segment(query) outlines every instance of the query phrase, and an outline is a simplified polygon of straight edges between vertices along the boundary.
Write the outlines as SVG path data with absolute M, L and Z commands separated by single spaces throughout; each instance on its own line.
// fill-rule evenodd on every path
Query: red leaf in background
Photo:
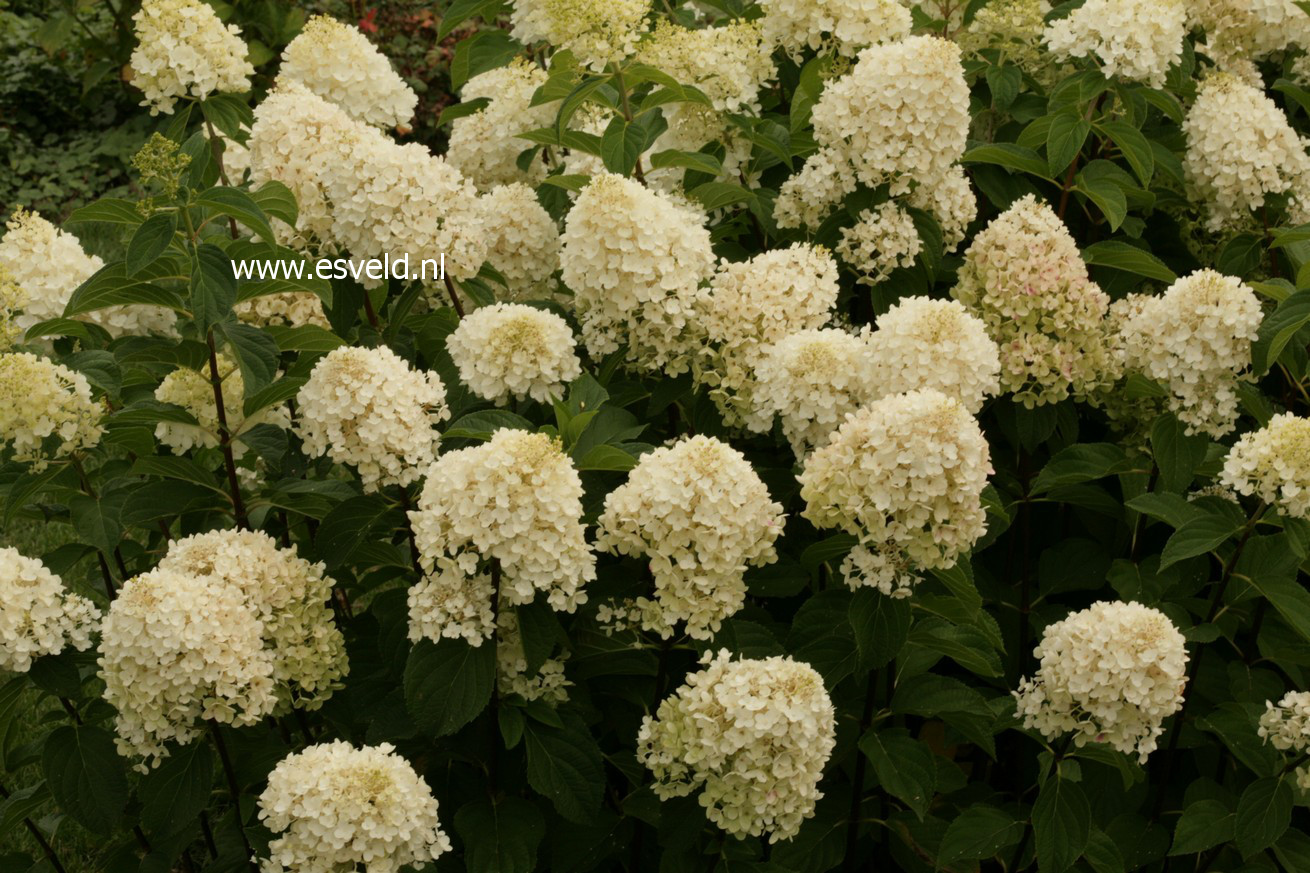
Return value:
M 364 17 L 359 20 L 358 25 L 361 30 L 368 33 L 377 33 L 378 27 L 374 20 L 377 12 L 376 8 L 368 8 L 365 13 Z

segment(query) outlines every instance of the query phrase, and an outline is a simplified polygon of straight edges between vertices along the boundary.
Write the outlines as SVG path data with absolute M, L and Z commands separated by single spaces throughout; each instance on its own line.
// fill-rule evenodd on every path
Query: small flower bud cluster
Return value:
M 655 586 L 655 598 L 663 614 L 659 624 L 669 627 L 682 620 L 692 638 L 708 639 L 720 629 L 722 621 L 740 609 L 747 593 L 744 578 L 748 566 L 764 566 L 777 560 L 773 545 L 786 523 L 781 505 L 772 500 L 766 487 L 742 453 L 713 437 L 695 436 L 647 453 L 630 473 L 627 482 L 609 493 L 597 525 L 596 549 L 607 552 L 647 557 Z
M 1099 602 L 1047 627 L 1034 653 L 1041 665 L 1032 679 L 1024 679 L 1014 695 L 1026 728 L 1039 730 L 1048 740 L 1071 732 L 1078 748 L 1090 742 L 1105 743 L 1126 754 L 1136 753 L 1143 765 L 1155 747 L 1165 719 L 1182 708 L 1188 659 L 1184 637 L 1164 613 L 1137 603 Z
M 821 676 L 807 664 L 785 657 L 733 661 L 727 649 L 715 655 L 705 654 L 702 669 L 688 675 L 683 686 L 661 703 L 655 716 L 645 716 L 638 735 L 638 759 L 655 775 L 654 790 L 662 800 L 697 793 L 710 821 L 735 837 L 769 835 L 770 843 L 794 838 L 804 821 L 813 816 L 816 802 L 823 796 L 817 787 L 835 744 L 835 712 Z

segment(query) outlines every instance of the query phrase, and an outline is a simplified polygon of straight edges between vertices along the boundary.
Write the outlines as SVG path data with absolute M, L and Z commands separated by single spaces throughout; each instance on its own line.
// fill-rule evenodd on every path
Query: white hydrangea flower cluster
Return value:
M 1048 626 L 1034 652 L 1041 665 L 1032 679 L 1024 679 L 1013 694 L 1026 728 L 1039 730 L 1049 740 L 1070 732 L 1078 748 L 1090 742 L 1105 743 L 1126 754 L 1136 753 L 1144 765 L 1162 731 L 1162 722 L 1181 708 L 1186 681 L 1185 669 L 1189 659 L 1182 634 L 1164 613 L 1138 603 L 1101 601 Z
M 1001 387 L 1029 407 L 1060 401 L 1071 393 L 1083 398 L 1111 380 L 1111 355 L 1106 322 L 1110 299 L 1089 277 L 1087 267 L 1071 234 L 1049 206 L 1029 194 L 1016 202 L 976 236 L 967 253 L 951 295 L 984 321 L 1001 354 Z
M 332 213 L 332 237 L 355 258 L 379 258 L 388 253 L 408 253 L 413 269 L 425 259 L 440 263 L 444 254 L 446 272 L 458 280 L 475 277 L 486 259 L 488 240 L 483 228 L 483 213 L 474 187 L 443 157 L 435 156 L 420 143 L 399 145 L 382 136 L 361 140 L 356 146 L 354 171 L 330 173 L 327 178 L 327 191 Z
M 1207 227 L 1214 231 L 1236 226 L 1265 204 L 1267 195 L 1290 193 L 1301 203 L 1293 205 L 1293 213 L 1305 213 L 1310 206 L 1306 201 L 1310 175 L 1310 157 L 1306 154 L 1307 142 L 1297 135 L 1278 106 L 1262 91 L 1227 73 L 1214 73 L 1202 82 L 1196 99 L 1182 125 L 1188 144 L 1183 166 L 1190 189 L 1209 207 Z M 1305 215 L 1295 215 L 1293 221 L 1298 224 Z
M 239 589 L 252 605 L 263 627 L 264 644 L 273 651 L 272 675 L 282 710 L 294 705 L 302 709 L 316 709 L 338 688 L 348 669 L 344 639 L 335 624 L 330 604 L 332 584 L 321 563 L 312 564 L 297 555 L 294 550 L 281 548 L 271 536 L 259 531 L 218 530 L 171 541 L 158 571 L 208 577 Z
M 683 686 L 661 703 L 654 717 L 645 716 L 638 735 L 638 759 L 655 775 L 654 790 L 661 800 L 700 792 L 699 801 L 711 822 L 736 837 L 769 835 L 770 843 L 794 838 L 822 795 L 817 787 L 835 744 L 835 713 L 821 676 L 809 665 L 786 656 L 733 661 L 728 650 L 703 656 L 703 668 L 688 675 Z
M 90 385 L 85 376 L 64 366 L 28 353 L 0 353 L 0 444 L 11 448 L 13 460 L 29 464 L 33 472 L 44 470 L 50 461 L 97 445 L 103 433 L 101 425 L 104 408 L 92 399 Z M 44 443 L 49 438 L 58 438 L 59 445 L 52 452 L 47 452 Z
M 275 651 L 264 644 L 264 626 L 255 607 L 239 587 L 211 577 L 158 569 L 126 581 L 101 624 L 100 675 L 106 686 L 104 697 L 116 710 L 116 743 L 121 755 L 146 759 L 137 769 L 146 770 L 167 755 L 166 742 L 188 743 L 204 732 L 206 719 L 239 727 L 255 723 L 275 710 L 278 702 L 273 678 Z
M 463 639 L 475 647 L 492 637 L 497 623 L 494 609 L 495 587 L 489 570 L 465 572 L 457 562 L 438 559 L 420 581 L 410 588 L 407 596 L 409 638 L 413 643 L 423 639 L 438 641 L 443 638 Z
M 552 276 L 560 267 L 560 233 L 555 221 L 539 202 L 534 190 L 521 182 L 495 188 L 480 198 L 487 244 L 486 263 L 501 274 L 507 284 L 506 293 L 512 299 L 527 299 L 536 294 L 549 294 Z
M 710 279 L 716 263 L 703 215 L 632 180 L 613 173 L 598 175 L 582 190 L 567 217 L 560 259 L 564 284 L 573 291 L 584 343 L 592 357 L 600 359 L 626 343 L 628 364 L 647 370 L 662 370 L 671 377 L 687 371 L 696 343 L 693 324 L 701 283 Z
M 233 310 L 241 321 L 261 326 L 282 326 L 295 327 L 311 325 L 328 329 L 330 325 L 319 297 L 312 292 L 290 291 L 258 296 L 237 303 Z
M 3 547 L 0 551 L 0 670 L 23 673 L 29 670 L 34 659 L 60 653 L 68 645 L 82 652 L 91 647 L 91 637 L 101 617 L 99 609 L 85 597 L 65 590 L 62 580 L 38 560 L 26 557 L 13 548 Z
M 363 868 L 368 873 L 397 873 L 408 864 L 421 867 L 450 850 L 451 843 L 439 823 L 438 804 L 425 780 L 387 743 L 356 748 L 344 740 L 315 744 L 282 759 L 268 776 L 268 783 L 258 800 L 260 821 L 278 836 L 269 843 L 269 858 L 260 862 L 263 873 L 336 873 Z
M 1122 326 L 1126 365 L 1169 387 L 1169 406 L 1191 433 L 1200 432 L 1219 438 L 1233 429 L 1239 416 L 1237 386 L 1251 366 L 1251 344 L 1256 340 L 1263 315 L 1256 293 L 1239 279 L 1203 269 L 1176 281 L 1163 295 L 1144 299 Z
M 756 105 L 760 86 L 773 77 L 775 70 L 768 45 L 762 36 L 760 23 L 737 20 L 720 27 L 686 28 L 662 18 L 654 30 L 638 47 L 636 59 L 669 74 L 680 83 L 692 85 L 704 92 L 717 112 L 737 112 Z
M 0 263 L 0 353 L 7 352 L 23 339 L 25 331 L 17 323 L 17 319 L 27 299 L 26 294 L 2 261 Z M 0 248 L 4 245 L 0 238 Z
M 971 183 L 962 166 L 956 164 L 943 177 L 930 184 L 919 184 L 906 198 L 907 205 L 929 212 L 937 221 L 943 234 L 943 243 L 946 251 L 954 252 L 966 237 L 968 225 L 977 217 L 977 199 Z
M 763 349 L 797 331 L 820 328 L 829 321 L 839 294 L 838 265 L 828 250 L 805 243 L 795 243 L 786 248 L 766 251 L 744 262 L 721 264 L 711 283 L 709 293 L 701 299 L 697 322 L 708 343 L 693 360 L 693 376 L 698 385 L 705 386 L 729 426 L 741 426 L 756 416 L 754 396 L 755 374 Z M 758 428 L 766 431 L 771 423 L 771 412 Z
M 812 112 L 815 139 L 822 148 L 807 160 L 805 166 L 782 185 L 774 216 L 783 228 L 816 223 L 859 184 L 872 188 L 887 184 L 893 197 L 905 194 L 917 185 L 931 187 L 943 183 L 964 151 L 970 125 L 969 92 L 957 44 L 933 36 L 914 36 L 899 42 L 867 48 L 849 73 L 828 84 Z
M 552 103 L 530 106 L 534 93 L 547 79 L 547 72 L 526 59 L 518 58 L 509 64 L 474 76 L 461 88 L 461 98 L 466 103 L 481 99 L 489 99 L 488 105 L 473 114 L 457 118 L 452 124 L 446 158 L 481 190 L 517 182 L 536 184 L 545 176 L 548 168 L 542 160 L 534 160 L 526 172 L 517 166 L 518 156 L 532 145 L 529 141 L 517 138 L 518 134 L 552 125 L 558 107 Z
M 221 444 L 220 427 L 209 362 L 205 362 L 201 371 L 180 366 L 164 378 L 154 392 L 155 398 L 161 402 L 180 406 L 196 419 L 197 425 L 166 420 L 156 423 L 155 437 L 179 456 L 197 447 L 214 448 Z M 244 413 L 245 389 L 244 380 L 237 362 L 224 352 L 220 352 L 217 356 L 227 433 L 234 438 L 257 424 L 270 424 L 283 429 L 290 426 L 289 410 L 283 405 L 269 406 L 247 417 Z M 234 456 L 238 458 L 244 454 L 245 446 L 235 439 L 232 444 Z
M 986 398 L 998 394 L 1000 385 L 1000 359 L 996 344 L 988 337 L 985 324 L 956 301 L 945 301 L 916 296 L 903 298 L 877 319 L 877 329 L 868 337 L 868 353 L 871 371 L 869 377 L 870 384 L 883 395 L 903 393 L 918 388 L 932 388 L 957 400 L 973 415 L 980 411 Z
M 766 41 L 781 47 L 793 56 L 798 56 L 807 48 L 819 51 L 833 50 L 842 56 L 853 57 L 863 48 L 885 42 L 894 42 L 909 35 L 912 25 L 912 17 L 908 8 L 897 0 L 760 0 L 760 6 L 764 9 L 763 30 Z
M 1154 88 L 1163 87 L 1168 69 L 1181 59 L 1183 40 L 1187 33 L 1187 4 L 1181 0 L 1089 0 L 1066 17 L 1050 23 L 1045 32 L 1044 38 L 1052 54 L 1061 59 L 1095 57 L 1106 77 L 1119 76 L 1127 80 L 1143 82 Z
M 980 498 L 992 471 L 988 444 L 976 420 L 958 401 L 930 388 L 884 397 L 850 415 L 828 442 L 808 457 L 798 478 L 806 505 L 803 515 L 821 529 L 840 529 L 859 538 L 859 543 L 841 569 L 850 587 L 871 586 L 892 597 L 909 597 L 921 570 L 950 568 L 986 532 L 986 515 Z
M 535 672 L 529 673 L 517 612 L 511 606 L 500 609 L 497 638 L 497 688 L 501 695 L 518 695 L 529 701 L 538 700 L 554 705 L 567 701 L 569 688 L 573 683 L 565 677 L 564 665 L 568 653 L 556 658 L 547 658 Z
M 41 321 L 61 317 L 75 290 L 105 265 L 98 256 L 85 253 L 76 237 L 59 229 L 35 212 L 19 208 L 6 223 L 6 232 L 0 240 L 0 268 L 4 268 L 22 291 L 21 304 L 13 323 L 24 332 Z M 147 305 L 111 306 L 80 315 L 78 319 L 99 325 L 113 337 L 154 333 L 174 335 L 175 314 L 167 308 Z
M 597 524 L 596 549 L 612 553 L 647 557 L 664 626 L 683 621 L 691 638 L 708 639 L 720 629 L 722 621 L 740 609 L 746 596 L 744 576 L 749 566 L 764 566 L 777 560 L 773 545 L 786 523 L 781 504 L 774 502 L 754 469 L 739 451 L 712 437 L 697 435 L 645 454 L 624 483 L 609 494 Z
M 753 430 L 763 432 L 769 429 L 775 416 L 780 417 L 783 430 L 799 460 L 815 447 L 824 444 L 848 415 L 875 398 L 876 393 L 869 379 L 865 339 L 837 327 L 798 331 L 765 348 L 756 365 L 754 394 L 756 410 L 746 424 Z
M 855 224 L 843 230 L 836 250 L 845 263 L 863 274 L 860 280 L 862 284 L 874 285 L 885 281 L 896 268 L 909 268 L 922 250 L 923 244 L 911 215 L 893 201 L 888 201 L 873 209 L 866 209 L 861 212 Z
M 1202 50 L 1224 69 L 1241 62 L 1258 60 L 1292 46 L 1310 47 L 1310 16 L 1292 0 L 1192 0 L 1189 4 L 1190 22 L 1205 31 L 1206 43 Z
M 418 97 L 394 70 L 386 57 L 356 28 L 325 15 L 312 16 L 299 34 L 284 48 L 279 69 L 279 79 L 296 82 L 317 95 L 338 105 L 353 117 L 366 123 L 383 127 L 406 126 L 412 118 Z
M 214 92 L 243 93 L 249 91 L 254 68 L 247 59 L 247 46 L 240 36 L 240 28 L 234 25 L 224 25 L 210 5 L 200 0 L 144 0 L 133 18 L 137 45 L 130 59 L 131 83 L 145 93 L 141 105 L 150 107 L 152 116 L 162 112 L 171 114 L 177 99 L 190 96 L 201 100 Z
M 485 444 L 447 453 L 430 466 L 417 508 L 408 515 L 433 598 L 447 596 L 441 590 L 481 571 L 480 562 L 499 562 L 502 576 L 499 588 L 503 601 L 515 605 L 530 603 L 538 592 L 544 592 L 553 610 L 571 612 L 587 598 L 582 586 L 595 578 L 595 556 L 586 543 L 581 504 L 582 484 L 575 467 L 557 442 L 546 434 L 501 428 Z
M 1276 706 L 1272 701 L 1266 701 L 1266 712 L 1260 717 L 1258 732 L 1259 736 L 1280 751 L 1294 751 L 1302 754 L 1310 749 L 1310 692 L 1289 692 L 1282 697 Z M 1304 791 L 1310 791 L 1310 764 L 1296 767 L 1295 776 L 1299 787 Z
M 961 46 L 966 52 L 977 53 L 984 48 L 1000 49 L 1008 59 L 1030 74 L 1040 75 L 1043 64 L 1043 36 L 1046 25 L 1045 16 L 1052 10 L 1048 0 L 992 0 L 978 10 L 960 37 Z
M 368 348 L 341 346 L 319 360 L 297 395 L 298 420 L 295 427 L 309 457 L 329 456 L 334 462 L 355 467 L 367 492 L 392 484 L 405 486 L 417 480 L 436 455 L 440 437 L 435 426 L 449 417 L 444 385 L 435 373 L 416 370 L 387 347 Z
M 316 95 L 298 83 L 283 81 L 254 108 L 254 119 L 247 144 L 250 154 L 250 176 L 252 184 L 257 187 L 268 181 L 279 181 L 290 189 L 299 205 L 295 229 L 288 228 L 275 218 L 280 242 L 298 249 L 334 251 L 340 246 L 333 234 L 333 214 L 329 192 L 335 177 L 354 175 L 358 158 L 371 154 L 381 146 L 382 134 L 377 130 L 353 118 L 340 107 Z
M 562 399 L 566 386 L 581 374 L 581 364 L 574 350 L 576 341 L 566 321 L 557 314 L 529 305 L 499 303 L 470 312 L 446 340 L 447 348 L 462 380 L 475 395 L 499 405 L 511 398 L 529 397 L 543 404 Z
M 1282 413 L 1273 417 L 1263 428 L 1243 435 L 1229 451 L 1220 478 L 1222 484 L 1245 496 L 1254 496 L 1266 503 L 1277 506 L 1282 512 L 1297 518 L 1310 518 L 1310 420 L 1290 413 Z
M 651 8 L 649 0 L 514 0 L 511 16 L 511 35 L 525 44 L 543 41 L 557 49 L 571 51 L 580 63 L 596 72 L 631 55 L 646 26 L 645 19 Z

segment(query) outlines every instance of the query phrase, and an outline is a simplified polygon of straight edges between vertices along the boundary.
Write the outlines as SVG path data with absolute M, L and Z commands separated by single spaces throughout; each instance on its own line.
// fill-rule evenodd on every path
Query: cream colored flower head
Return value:
M 1205 32 L 1206 44 L 1198 47 L 1226 71 L 1243 61 L 1256 61 L 1294 46 L 1304 49 L 1310 46 L 1310 15 L 1293 0 L 1192 0 L 1188 4 L 1191 24 Z
M 698 326 L 708 343 L 693 360 L 693 376 L 697 384 L 706 388 L 729 426 L 740 427 L 755 413 L 756 369 L 764 348 L 794 332 L 820 328 L 830 320 L 839 293 L 838 268 L 834 258 L 825 248 L 796 242 L 786 248 L 773 249 L 739 263 L 722 263 L 712 280 L 708 294 L 701 298 L 697 318 Z
M 598 175 L 583 189 L 567 217 L 560 260 L 564 284 L 573 292 L 583 340 L 592 358 L 600 359 L 626 345 L 628 362 L 633 368 L 675 376 L 688 370 L 692 353 L 698 344 L 694 332 L 694 320 L 701 284 L 712 277 L 715 260 L 704 216 L 632 180 L 613 174 Z
M 297 327 L 309 325 L 330 329 L 330 325 L 318 295 L 311 292 L 289 291 L 263 295 L 239 302 L 234 309 L 235 314 L 243 322 L 260 326 L 276 326 Z
M 332 580 L 324 575 L 324 564 L 312 564 L 297 555 L 293 549 L 280 547 L 270 535 L 259 531 L 219 530 L 173 540 L 157 570 L 214 578 L 239 589 L 254 608 L 263 626 L 264 645 L 273 651 L 272 673 L 282 712 L 293 704 L 300 709 L 317 709 L 340 685 L 348 670 L 344 638 L 336 626 L 331 608 Z
M 587 544 L 582 516 L 582 484 L 575 467 L 556 441 L 545 434 L 501 428 L 484 444 L 443 454 L 428 470 L 418 505 L 409 517 L 425 576 L 433 585 L 432 596 L 441 597 L 460 582 L 459 575 L 475 576 L 487 570 L 493 561 L 499 563 L 501 597 L 513 606 L 530 603 L 541 591 L 554 610 L 571 612 L 587 599 L 583 586 L 595 578 L 595 556 Z M 480 582 L 469 582 L 469 598 L 484 585 Z M 480 622 L 477 608 L 462 620 Z
M 152 116 L 162 112 L 171 114 L 178 98 L 189 97 L 202 99 L 214 93 L 244 93 L 250 90 L 250 78 L 255 71 L 247 59 L 247 47 L 237 26 L 223 24 L 212 6 L 198 0 L 143 0 L 140 8 L 133 16 L 137 46 L 130 59 L 131 83 L 146 95 L 141 105 L 150 107 Z
M 1297 518 L 1310 517 L 1310 420 L 1290 413 L 1276 415 L 1261 429 L 1244 434 L 1229 451 L 1220 478 L 1221 483 L 1246 496 L 1253 496 L 1266 503 L 1277 506 L 1282 512 Z
M 157 569 L 128 580 L 110 606 L 102 624 L 99 665 L 105 700 L 116 709 L 115 726 L 120 755 L 145 759 L 138 769 L 146 770 L 167 755 L 166 742 L 187 744 L 205 732 L 207 720 L 235 726 L 253 725 L 276 710 L 275 651 L 264 643 L 265 628 L 256 606 L 238 586 L 212 576 L 201 576 L 175 570 Z
M 384 127 L 407 126 L 413 116 L 418 97 L 392 68 L 388 59 L 356 28 L 325 15 L 315 15 L 308 20 L 301 33 L 284 48 L 278 79 L 297 82 L 315 94 L 340 106 L 353 117 L 369 124 Z
M 653 788 L 661 800 L 697 794 L 710 822 L 737 838 L 768 835 L 769 843 L 793 839 L 822 796 L 818 786 L 835 744 L 835 711 L 821 676 L 809 665 L 786 656 L 733 661 L 727 649 L 703 656 L 701 669 L 688 675 L 683 685 L 661 703 L 655 715 L 644 717 L 637 739 L 637 758 L 655 777 Z
M 1089 278 L 1087 267 L 1070 232 L 1049 206 L 1029 194 L 1015 203 L 977 235 L 968 250 L 951 295 L 982 320 L 1001 354 L 1001 388 L 1029 407 L 1058 402 L 1071 394 L 1084 398 L 1115 380 L 1116 374 L 1112 358 L 1107 320 L 1109 297 Z
M 806 507 L 802 514 L 818 528 L 842 530 L 859 538 L 859 544 L 840 568 L 850 587 L 870 586 L 893 597 L 908 597 L 924 570 L 951 568 L 986 533 L 986 515 L 980 498 L 992 471 L 988 444 L 976 420 L 960 402 L 931 388 L 882 398 L 847 417 L 846 422 L 806 459 L 799 480 Z
M 1182 708 L 1188 659 L 1184 637 L 1164 613 L 1141 604 L 1102 601 L 1047 627 L 1034 653 L 1041 665 L 1033 678 L 1023 680 L 1014 695 L 1026 728 L 1039 730 L 1049 740 L 1071 732 L 1076 746 L 1103 742 L 1126 754 L 1136 754 L 1143 765 L 1155 747 L 1165 719 Z
M 81 652 L 88 649 L 101 616 L 100 610 L 87 598 L 66 590 L 61 578 L 49 571 L 41 561 L 26 557 L 13 548 L 0 547 L 0 669 L 17 673 L 27 673 L 34 659 L 59 653 L 69 646 Z
M 556 49 L 569 51 L 585 66 L 596 73 L 630 56 L 646 27 L 646 18 L 651 11 L 650 0 L 514 0 L 511 12 L 512 36 L 524 43 L 546 42 Z
M 295 427 L 310 458 L 326 455 L 335 462 L 355 467 L 367 492 L 389 485 L 407 485 L 419 478 L 435 456 L 440 439 L 436 426 L 449 417 L 444 385 L 435 373 L 416 370 L 387 347 L 369 348 L 342 346 L 320 359 L 297 395 L 298 420 Z
M 710 436 L 693 436 L 644 455 L 626 482 L 608 494 L 597 527 L 596 548 L 606 552 L 645 557 L 654 580 L 655 598 L 662 613 L 657 626 L 664 628 L 685 621 L 688 635 L 706 640 L 720 629 L 722 621 L 742 608 L 746 592 L 744 576 L 749 566 L 764 566 L 777 560 L 773 545 L 786 523 L 781 505 L 773 501 L 760 477 L 739 451 Z
M 221 429 L 209 362 L 205 362 L 201 371 L 181 366 L 164 378 L 154 392 L 155 400 L 180 406 L 196 420 L 197 425 L 169 420 L 156 423 L 155 438 L 179 455 L 198 447 L 213 448 L 221 444 Z M 245 392 L 244 380 L 237 362 L 225 353 L 218 353 L 217 358 L 227 433 L 233 439 L 258 424 L 270 424 L 283 429 L 290 426 L 289 412 L 284 405 L 266 407 L 247 417 L 244 412 Z M 232 445 L 235 456 L 239 458 L 246 452 L 244 444 L 234 439 Z
M 480 202 L 488 248 L 486 256 L 487 265 L 499 272 L 506 282 L 505 298 L 513 300 L 549 298 L 554 286 L 553 276 L 560 268 L 560 233 L 555 221 L 540 203 L 533 189 L 521 182 L 497 187 L 481 197 Z
M 1045 40 L 1052 54 L 1060 59 L 1094 57 L 1105 75 L 1145 83 L 1154 88 L 1163 87 L 1168 69 L 1181 59 L 1183 40 L 1187 33 L 1187 3 L 1182 0 L 1089 0 L 1084 5 L 1074 10 L 1066 17 L 1050 23 L 1045 30 Z
M 674 77 L 679 83 L 693 85 L 706 94 L 716 112 L 739 112 L 746 108 L 756 108 L 759 89 L 776 74 L 769 45 L 763 38 L 760 22 L 749 22 L 739 19 L 720 27 L 687 28 L 661 17 L 652 33 L 638 47 L 636 59 Z
M 806 48 L 821 51 L 833 50 L 842 56 L 853 57 L 863 48 L 881 43 L 891 43 L 909 35 L 913 19 L 907 6 L 894 0 L 760 0 L 760 6 L 764 9 L 763 30 L 766 40 L 784 49 L 793 56 L 799 56 Z
M 389 743 L 356 748 L 342 739 L 307 747 L 282 759 L 268 776 L 268 785 L 258 799 L 260 821 L 276 835 L 268 846 L 269 858 L 261 862 L 262 873 L 318 873 L 362 869 L 372 873 L 396 873 L 410 865 L 421 867 L 450 850 L 451 844 L 438 819 L 438 804 L 426 782 Z
M 460 96 L 464 103 L 486 98 L 489 102 L 485 107 L 472 114 L 455 119 L 452 124 L 446 158 L 481 190 L 486 191 L 498 186 L 519 182 L 535 185 L 544 178 L 549 167 L 539 156 L 525 171 L 518 166 L 518 156 L 533 145 L 527 140 L 519 138 L 519 134 L 552 125 L 558 108 L 556 103 L 548 103 L 532 106 L 531 101 L 536 91 L 547 79 L 548 72 L 524 58 L 517 58 L 508 64 L 473 76 L 461 89 Z
M 85 254 L 76 237 L 59 229 L 35 212 L 19 208 L 10 218 L 0 242 L 0 268 L 8 272 L 10 281 L 18 286 L 19 292 L 12 309 L 13 324 L 24 332 L 38 322 L 61 317 L 75 290 L 105 265 L 98 256 Z M 163 307 L 144 305 L 119 305 L 96 310 L 76 316 L 80 320 L 99 325 L 113 337 L 153 334 L 175 335 L 173 311 Z
M 746 424 L 753 431 L 768 432 L 775 417 L 780 418 L 783 431 L 798 459 L 817 446 L 823 445 L 849 415 L 877 396 L 870 378 L 865 340 L 838 327 L 798 331 L 763 349 L 756 367 L 754 393 L 755 409 Z
M 1203 432 L 1218 439 L 1234 429 L 1239 415 L 1237 388 L 1240 380 L 1250 375 L 1251 345 L 1256 340 L 1263 315 L 1256 293 L 1239 279 L 1204 269 L 1176 281 L 1162 296 L 1144 298 L 1122 325 L 1125 365 L 1164 385 L 1170 390 L 1169 407 L 1187 427 L 1188 433 Z
M 447 339 L 447 348 L 462 380 L 476 396 L 501 405 L 510 398 L 521 399 L 529 397 L 543 404 L 562 399 L 568 384 L 581 374 L 581 364 L 574 351 L 576 343 L 571 330 L 563 318 L 546 310 L 528 305 L 503 303 L 477 309 L 465 317 Z
M 12 459 L 30 465 L 33 472 L 44 470 L 49 462 L 98 445 L 102 434 L 103 406 L 92 399 L 91 388 L 85 376 L 64 366 L 29 353 L 2 353 L 0 357 L 0 445 L 12 451 Z
M 1282 111 L 1264 92 L 1231 75 L 1219 73 L 1206 77 L 1182 126 L 1188 142 L 1183 166 L 1190 190 L 1207 208 L 1207 226 L 1212 232 L 1242 225 L 1254 210 L 1262 209 L 1269 195 L 1292 194 L 1291 217 L 1295 224 L 1310 219 L 1310 158 L 1306 152 L 1306 142 L 1293 130 Z
M 924 246 L 911 215 L 893 201 L 889 201 L 873 209 L 862 210 L 855 224 L 843 230 L 836 250 L 845 263 L 861 274 L 860 283 L 871 285 L 878 284 L 888 279 L 895 269 L 911 267 Z
M 1259 718 L 1258 736 L 1281 751 L 1290 751 L 1300 754 L 1310 750 L 1310 692 L 1289 692 L 1282 697 L 1276 706 L 1272 701 L 1266 701 L 1266 712 Z M 1310 765 L 1303 764 L 1294 770 L 1298 786 L 1304 791 L 1310 789 Z
M 995 343 L 988 337 L 985 324 L 956 301 L 935 300 L 925 297 L 908 297 L 901 300 L 877 320 L 877 330 L 868 337 L 869 378 L 874 391 L 882 395 L 897 394 L 919 388 L 933 388 L 957 400 L 975 416 L 981 409 L 985 400 L 999 392 L 999 353 Z

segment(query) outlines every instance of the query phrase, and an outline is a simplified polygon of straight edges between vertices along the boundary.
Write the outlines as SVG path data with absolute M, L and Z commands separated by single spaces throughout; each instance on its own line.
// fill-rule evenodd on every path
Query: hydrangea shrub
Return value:
M 1310 5 L 1286 0 L 920 0 L 460 0 L 439 4 L 438 40 L 455 40 L 449 108 L 426 120 L 427 83 L 404 78 L 364 25 L 317 14 L 269 51 L 254 3 L 146 0 L 116 20 L 136 41 L 126 73 L 150 130 L 134 159 L 135 187 L 56 220 L 14 204 L 0 237 L 0 524 L 40 520 L 69 535 L 44 555 L 0 550 L 0 869 L 66 872 L 69 829 L 95 835 L 94 871 L 250 873 L 664 873 L 1310 871 L 1310 151 Z M 361 271 L 366 258 L 441 262 L 443 273 L 407 278 Z M 440 154 L 413 136 L 437 122 L 448 134 Z

